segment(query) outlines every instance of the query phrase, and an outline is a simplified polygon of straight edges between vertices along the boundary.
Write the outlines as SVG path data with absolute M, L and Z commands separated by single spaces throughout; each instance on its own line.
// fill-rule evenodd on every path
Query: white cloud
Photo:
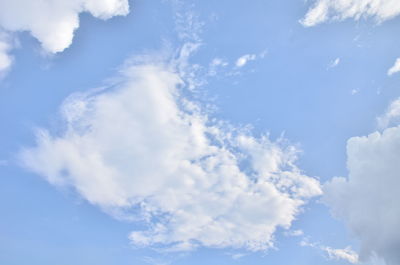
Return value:
M 88 12 L 97 18 L 106 19 L 118 15 L 126 15 L 129 11 L 129 5 L 127 0 L 78 0 L 66 1 L 62 0 L 44 1 L 18 0 L 9 1 L 7 0 L 0 0 L 0 27 L 10 32 L 26 31 L 30 32 L 32 36 L 39 40 L 44 50 L 51 53 L 60 52 L 67 48 L 71 45 L 74 33 L 79 26 L 79 13 L 84 12 Z
M 354 251 L 349 246 L 343 249 L 337 249 L 319 244 L 320 243 L 310 243 L 307 239 L 303 239 L 300 243 L 301 246 L 306 247 L 311 247 L 316 249 L 321 250 L 327 254 L 327 258 L 331 260 L 345 260 L 350 263 L 355 264 L 359 263 L 359 259 L 358 254 Z
M 387 74 L 390 76 L 396 73 L 400 72 L 400 58 L 398 58 L 395 62 L 393 66 L 388 70 Z
M 258 54 L 247 54 L 243 55 L 237 59 L 235 64 L 237 68 L 239 68 L 245 66 L 248 62 L 253 61 L 255 60 L 264 58 L 267 54 L 267 50 L 264 50 L 264 51 Z
M 360 260 L 366 260 L 376 254 L 384 259 L 388 265 L 400 265 L 400 231 L 398 227 L 400 220 L 400 209 L 399 205 L 400 197 L 399 189 L 400 185 L 400 127 L 393 127 L 384 130 L 382 133 L 376 132 L 364 137 L 354 137 L 348 140 L 347 147 L 347 164 L 349 172 L 348 178 L 338 177 L 324 185 L 324 199 L 331 208 L 335 216 L 345 221 L 352 232 L 361 242 Z
M 274 233 L 277 228 L 288 228 L 308 199 L 321 193 L 319 182 L 315 179 L 304 175 L 295 165 L 297 149 L 281 140 L 271 141 L 266 135 L 255 139 L 248 130 L 235 128 L 225 122 L 209 118 L 198 104 L 185 98 L 184 76 L 191 77 L 182 67 L 166 60 L 156 61 L 150 56 L 146 61 L 126 67 L 119 82 L 102 91 L 73 95 L 62 105 L 61 112 L 66 131 L 59 135 L 52 135 L 46 130 L 38 131 L 36 147 L 25 149 L 20 155 L 25 166 L 43 177 L 52 184 L 72 187 L 85 199 L 117 217 L 123 217 L 145 222 L 147 229 L 133 231 L 129 236 L 133 244 L 140 246 L 162 246 L 171 250 L 191 249 L 197 246 L 243 248 L 254 251 L 267 249 L 272 246 Z
M 338 66 L 340 62 L 340 58 L 337 58 L 331 62 L 328 66 L 328 69 L 333 68 Z
M 358 254 L 355 252 L 349 247 L 348 247 L 344 249 L 336 249 L 329 247 L 323 247 L 322 250 L 323 250 L 327 253 L 329 258 L 331 259 L 338 260 L 345 260 L 349 262 L 349 263 L 356 264 L 358 263 Z
M 5 33 L 0 30 L 0 77 L 11 67 L 13 60 L 12 56 L 9 53 L 11 49 L 11 42 L 9 36 Z
M 238 67 L 242 67 L 244 66 L 250 61 L 256 60 L 257 56 L 258 55 L 252 54 L 247 54 L 245 55 L 244 55 L 238 58 L 236 62 L 236 66 Z
M 317 0 L 313 6 L 308 11 L 304 18 L 300 22 L 307 27 L 313 26 L 331 20 L 343 20 L 348 18 L 352 18 L 358 20 L 363 17 L 367 18 L 369 17 L 374 18 L 378 23 L 392 18 L 400 14 L 400 1 L 396 0 Z
M 216 76 L 219 71 L 219 69 L 223 68 L 228 66 L 229 64 L 226 60 L 216 57 L 218 58 L 214 58 L 209 65 L 209 69 L 208 74 L 210 76 Z
M 385 113 L 377 118 L 377 121 L 379 128 L 384 129 L 391 125 L 391 124 L 398 123 L 400 120 L 400 98 L 397 99 L 391 102 Z

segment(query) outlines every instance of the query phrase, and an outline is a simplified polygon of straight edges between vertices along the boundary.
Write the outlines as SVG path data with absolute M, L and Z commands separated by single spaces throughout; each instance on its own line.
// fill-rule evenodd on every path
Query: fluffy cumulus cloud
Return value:
M 119 15 L 126 15 L 129 11 L 129 5 L 128 0 L 47 0 L 43 1 L 21 0 L 0 0 L 0 73 L 8 69 L 12 61 L 12 57 L 8 54 L 12 48 L 11 43 L 4 40 L 5 33 L 9 34 L 22 31 L 27 31 L 40 42 L 42 47 L 46 52 L 53 53 L 61 52 L 70 46 L 73 40 L 74 32 L 79 26 L 79 14 L 82 12 L 87 12 L 98 18 L 107 19 Z
M 109 88 L 70 96 L 60 108 L 66 131 L 55 136 L 46 130 L 40 130 L 37 135 L 37 145 L 22 151 L 21 158 L 25 166 L 43 177 L 52 184 L 72 187 L 86 200 L 119 218 L 127 218 L 144 224 L 145 228 L 133 231 L 129 237 L 134 245 L 141 246 L 156 246 L 174 250 L 192 249 L 198 246 L 243 248 L 254 251 L 267 249 L 272 246 L 274 232 L 279 228 L 288 228 L 308 199 L 321 193 L 319 181 L 303 174 L 295 165 L 297 150 L 282 139 L 273 142 L 268 136 L 254 137 L 246 128 L 238 129 L 222 121 L 208 117 L 199 104 L 185 97 L 187 84 L 179 67 L 167 60 L 153 60 L 151 56 L 145 60 L 133 64 L 122 70 L 122 77 Z
M 317 0 L 300 22 L 305 26 L 314 26 L 332 19 L 333 20 L 343 20 L 348 18 L 352 18 L 357 20 L 363 17 L 373 17 L 378 23 L 392 18 L 400 14 L 400 2 L 397 0 Z
M 399 191 L 400 187 L 400 127 L 390 127 L 381 132 L 376 132 L 364 137 L 354 137 L 349 140 L 347 146 L 348 159 L 347 163 L 349 172 L 348 178 L 335 178 L 324 186 L 324 199 L 331 207 L 335 215 L 346 222 L 352 232 L 361 242 L 360 260 L 365 260 L 375 255 L 382 257 L 388 265 L 400 265 L 400 231 L 398 227 L 400 220 L 400 209 L 399 205 L 400 197 Z
M 387 74 L 390 76 L 396 73 L 400 72 L 400 58 L 398 58 L 395 62 L 393 66 L 388 70 Z

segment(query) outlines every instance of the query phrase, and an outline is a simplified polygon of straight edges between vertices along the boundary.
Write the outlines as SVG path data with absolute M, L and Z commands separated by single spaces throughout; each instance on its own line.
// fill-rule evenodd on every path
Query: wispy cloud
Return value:
M 341 58 L 336 58 L 336 59 L 330 62 L 328 66 L 328 69 L 334 68 L 338 66 L 339 65 L 341 60 L 339 59 Z
M 306 247 L 310 247 L 315 248 L 324 252 L 325 253 L 327 258 L 331 260 L 344 260 L 350 263 L 355 264 L 359 263 L 359 258 L 357 253 L 350 248 L 352 247 L 347 247 L 343 249 L 337 249 L 327 246 L 322 245 L 318 243 L 310 243 L 307 239 L 303 239 L 300 243 L 301 246 Z
M 344 1 L 340 0 L 317 0 L 309 10 L 305 16 L 300 22 L 307 27 L 313 26 L 331 20 L 343 20 L 348 18 L 352 18 L 356 20 L 366 17 L 373 17 L 378 23 L 395 17 L 400 14 L 400 2 L 389 0 L 378 1 L 374 0 L 348 0 Z
M 287 236 L 297 237 L 300 236 L 304 235 L 304 232 L 301 230 L 288 230 L 290 231 L 286 231 L 284 234 Z
M 248 62 L 256 60 L 260 58 L 262 58 L 261 59 L 265 57 L 267 53 L 268 52 L 264 51 L 259 54 L 246 54 L 241 56 L 237 59 L 235 64 L 236 66 L 236 67 L 240 68 L 246 65 Z
M 214 58 L 209 65 L 209 69 L 208 74 L 210 76 L 214 76 L 218 74 L 219 69 L 227 67 L 229 64 L 226 60 L 216 57 L 218 58 Z
M 256 60 L 257 56 L 254 54 L 246 54 L 242 56 L 237 59 L 236 64 L 237 67 L 242 67 L 244 66 L 250 61 Z

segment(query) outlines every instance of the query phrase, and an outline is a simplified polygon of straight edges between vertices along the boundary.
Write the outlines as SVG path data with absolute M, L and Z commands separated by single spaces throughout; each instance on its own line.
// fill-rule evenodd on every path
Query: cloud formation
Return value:
M 4 0 L 0 0 L 0 27 L 9 32 L 27 31 L 40 42 L 44 50 L 51 53 L 55 53 L 60 52 L 67 48 L 71 45 L 74 33 L 79 26 L 79 14 L 82 12 L 87 12 L 98 18 L 107 19 L 117 15 L 126 15 L 129 11 L 129 4 L 127 0 L 81 0 L 65 1 L 61 0 L 45 1 L 17 0 L 10 1 Z
M 258 59 L 262 59 L 267 55 L 267 51 L 266 50 L 258 54 L 245 54 L 240 57 L 236 60 L 235 65 L 238 68 L 240 68 L 246 65 L 248 62 L 257 60 Z
M 258 55 L 252 54 L 247 54 L 245 55 L 244 55 L 237 59 L 236 64 L 237 67 L 242 67 L 246 65 L 249 61 L 253 61 L 256 60 L 257 56 Z
M 304 18 L 300 22 L 307 27 L 313 26 L 331 20 L 344 20 L 350 18 L 357 20 L 364 17 L 367 18 L 371 17 L 379 23 L 392 18 L 400 14 L 400 2 L 396 0 L 317 0 L 314 4 L 308 11 Z
M 169 60 L 156 60 L 151 56 L 145 60 L 125 68 L 119 81 L 106 89 L 85 94 L 75 94 L 68 98 L 61 109 L 65 131 L 59 135 L 52 135 L 46 130 L 40 130 L 37 135 L 37 146 L 22 151 L 21 158 L 25 166 L 43 177 L 52 184 L 72 187 L 86 200 L 119 218 L 127 218 L 143 222 L 147 229 L 133 231 L 129 237 L 135 246 L 158 246 L 172 250 L 186 250 L 201 246 L 220 248 L 224 247 L 243 248 L 253 251 L 264 250 L 272 246 L 274 232 L 279 228 L 289 228 L 307 200 L 322 193 L 318 181 L 303 174 L 295 165 L 298 150 L 283 140 L 271 141 L 266 135 L 256 138 L 246 129 L 235 128 L 223 121 L 215 120 L 202 110 L 200 105 L 184 96 L 187 91 L 187 71 L 182 71 L 182 65 L 177 66 Z
M 357 253 L 350 248 L 352 247 L 347 247 L 343 249 L 338 249 L 327 246 L 322 245 L 318 243 L 310 243 L 307 238 L 305 238 L 300 242 L 300 246 L 307 247 L 311 247 L 322 251 L 327 255 L 327 259 L 332 260 L 344 260 L 350 263 L 355 264 L 359 263 L 359 258 Z
M 399 124 L 400 120 L 400 98 L 397 99 L 391 102 L 385 113 L 377 118 L 377 121 L 379 128 L 384 129 L 388 127 L 393 124 Z
M 360 259 L 364 261 L 375 255 L 382 257 L 388 265 L 395 265 L 400 264 L 400 232 L 398 228 L 400 221 L 400 208 L 398 204 L 400 200 L 399 190 L 400 184 L 400 127 L 386 128 L 382 133 L 376 132 L 364 137 L 354 137 L 348 140 L 347 147 L 347 164 L 349 172 L 348 178 L 338 177 L 324 185 L 324 199 L 331 208 L 335 216 L 345 221 L 352 232 L 361 242 Z
M 50 53 L 56 53 L 61 52 L 71 45 L 74 36 L 74 32 L 79 26 L 79 14 L 83 12 L 87 12 L 100 19 L 108 19 L 114 16 L 129 14 L 129 4 L 128 0 L 71 0 L 67 1 L 61 0 L 43 1 L 21 0 L 0 0 L 0 74 L 5 72 L 12 65 L 12 57 L 9 53 L 13 49 L 11 42 L 7 41 L 8 35 L 22 31 L 26 31 L 39 41 L 44 51 Z
M 349 262 L 349 263 L 356 264 L 358 263 L 358 254 L 349 247 L 348 247 L 344 249 L 336 249 L 329 247 L 323 247 L 322 250 L 324 250 L 328 255 L 329 259 L 338 260 L 345 260 Z
M 390 76 L 396 73 L 400 72 L 400 58 L 398 58 L 395 62 L 393 66 L 388 70 L 387 74 Z

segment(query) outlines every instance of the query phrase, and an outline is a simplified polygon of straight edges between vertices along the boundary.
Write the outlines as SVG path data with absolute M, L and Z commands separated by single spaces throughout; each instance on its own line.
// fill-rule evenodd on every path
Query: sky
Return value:
M 400 3 L 396 0 L 258 0 L 250 1 L 150 0 L 84 0 L 62 1 L 0 0 L 0 263 L 10 265 L 30 264 L 35 265 L 110 265 L 201 265 L 247 264 L 324 265 L 400 265 L 400 194 L 400 34 Z

